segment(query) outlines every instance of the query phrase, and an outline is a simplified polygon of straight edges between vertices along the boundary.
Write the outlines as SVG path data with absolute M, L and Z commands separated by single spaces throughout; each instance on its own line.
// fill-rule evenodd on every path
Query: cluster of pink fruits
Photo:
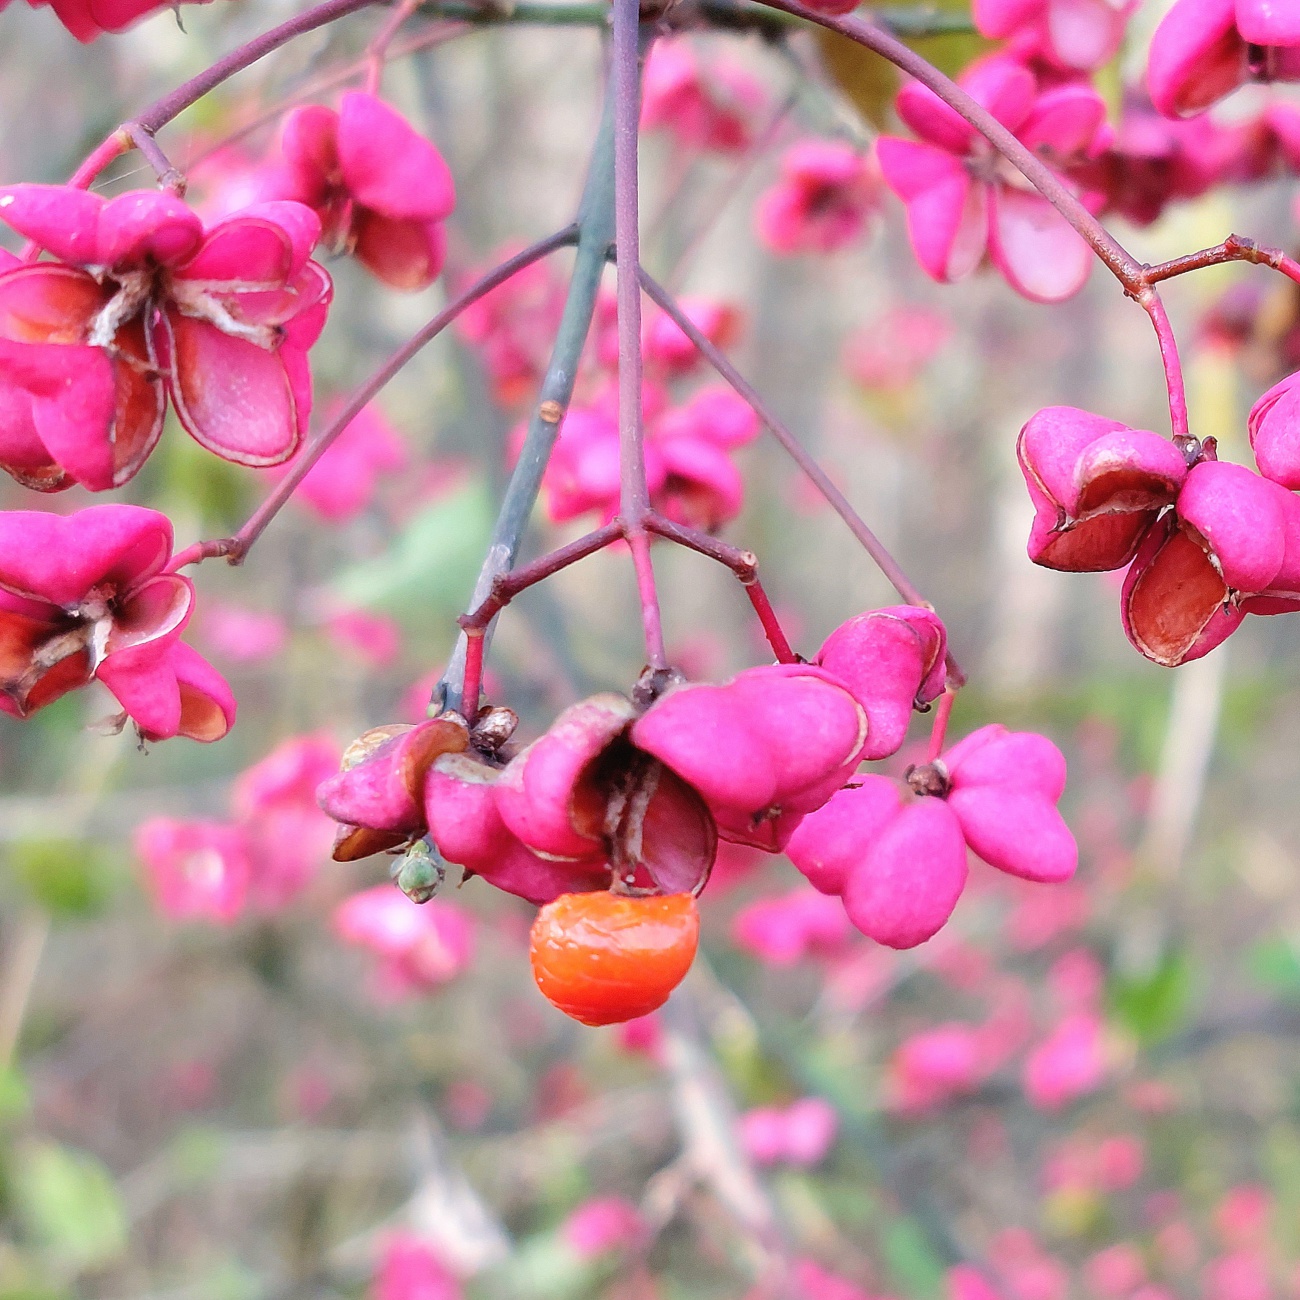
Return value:
M 1035 881 L 1063 881 L 1074 873 L 1078 849 L 1056 807 L 1065 782 L 1065 760 L 1045 737 L 986 726 L 929 763 L 910 769 L 905 782 L 856 772 L 862 762 L 888 758 L 902 747 L 913 708 L 929 706 L 944 690 L 946 638 L 941 620 L 924 608 L 901 606 L 861 614 L 835 630 L 812 661 L 747 669 L 720 686 L 647 678 L 630 699 L 613 693 L 591 697 L 567 708 L 541 737 L 518 751 L 509 743 L 516 719 L 507 709 L 484 708 L 472 726 L 455 714 L 369 732 L 345 755 L 343 771 L 321 785 L 321 806 L 342 825 L 334 856 L 347 859 L 399 848 L 427 835 L 446 860 L 508 892 L 542 905 L 566 893 L 618 888 L 649 893 L 698 892 L 709 876 L 720 839 L 770 853 L 785 851 L 820 891 L 842 896 L 849 918 L 863 932 L 892 947 L 910 947 L 932 936 L 950 917 L 967 877 L 967 847 L 996 868 Z
M 0 219 L 50 258 L 25 261 L 0 251 L 0 466 L 25 486 L 52 492 L 78 483 L 94 492 L 122 486 L 138 472 L 159 440 L 168 404 L 194 439 L 226 460 L 249 466 L 274 466 L 291 458 L 306 432 L 313 396 L 307 353 L 324 326 L 332 291 L 330 277 L 311 256 L 315 247 L 351 252 L 382 280 L 406 289 L 428 285 L 443 267 L 444 221 L 455 205 L 454 183 L 441 155 L 393 110 L 370 94 L 348 93 L 338 113 L 317 104 L 297 109 L 286 121 L 279 160 L 246 179 L 240 208 L 208 222 L 182 200 L 166 192 L 135 190 L 110 199 L 71 186 L 17 185 L 0 190 Z
M 1171 667 L 1204 655 L 1229 636 L 1249 614 L 1271 615 L 1300 609 L 1300 463 L 1300 414 L 1297 410 L 1297 376 L 1290 376 L 1263 395 L 1250 414 L 1249 431 L 1260 473 L 1216 459 L 1214 440 L 1168 439 L 1075 408 L 1055 407 L 1038 412 L 1024 427 L 1017 446 L 1020 462 L 1036 512 L 1029 543 L 1029 557 L 1044 567 L 1081 572 L 1127 569 L 1121 599 L 1122 622 L 1131 643 L 1152 661 Z

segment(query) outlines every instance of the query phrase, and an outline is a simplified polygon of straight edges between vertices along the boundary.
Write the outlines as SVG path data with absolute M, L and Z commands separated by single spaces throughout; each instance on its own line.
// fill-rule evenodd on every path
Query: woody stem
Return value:
M 941 695 L 936 705 L 926 762 L 931 763 L 938 759 L 944 748 L 948 724 L 956 696 L 950 685 Z
M 487 552 L 469 602 L 471 612 L 479 608 L 488 597 L 497 578 L 511 570 L 540 490 L 542 479 L 573 392 L 582 352 L 589 332 L 602 275 L 613 237 L 612 167 L 613 133 L 613 99 L 609 93 L 592 153 L 578 216 L 576 257 L 555 341 L 523 444 L 504 495 Z M 475 710 L 477 698 L 462 695 L 468 644 L 463 634 L 431 699 L 431 708 L 444 707 L 462 712 Z M 485 641 L 491 637 L 490 624 L 483 631 Z
M 640 59 L 649 42 L 640 40 L 639 0 L 613 0 L 614 190 L 616 263 L 617 267 L 618 397 L 620 451 L 620 513 L 635 569 L 648 664 L 653 670 L 667 667 L 661 615 L 646 526 L 650 508 L 644 449 L 642 378 L 639 227 L 638 141 L 640 106 Z

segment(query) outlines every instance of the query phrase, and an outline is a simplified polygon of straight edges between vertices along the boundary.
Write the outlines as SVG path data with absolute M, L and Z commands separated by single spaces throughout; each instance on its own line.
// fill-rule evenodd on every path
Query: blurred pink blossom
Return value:
M 202 607 L 198 621 L 199 631 L 208 648 L 218 657 L 237 663 L 259 663 L 279 655 L 287 645 L 290 633 L 287 621 L 279 614 L 258 610 L 232 603 L 209 600 Z
M 695 149 L 737 153 L 753 141 L 756 121 L 768 98 L 761 84 L 748 71 L 727 57 L 702 59 L 695 44 L 686 37 L 657 41 L 647 61 L 644 73 L 641 124 L 643 129 L 665 128 L 671 131 L 680 145 Z
M 1214 1258 L 1205 1265 L 1202 1281 L 1202 1294 L 1205 1300 L 1272 1300 L 1274 1290 L 1267 1261 L 1255 1251 L 1241 1250 Z
M 1097 1145 L 1097 1158 L 1099 1182 L 1104 1190 L 1113 1192 L 1127 1189 L 1140 1179 L 1145 1167 L 1145 1146 L 1141 1138 L 1134 1135 L 1117 1135 L 1104 1140 Z
M 761 196 L 756 212 L 757 235 L 767 247 L 778 254 L 811 253 L 829 254 L 850 244 L 864 233 L 869 220 L 879 210 L 879 180 L 863 152 L 844 142 L 812 138 L 791 146 L 781 159 L 779 180 Z
M 796 1294 L 809 1300 L 887 1300 L 887 1297 L 873 1297 L 871 1293 L 843 1277 L 830 1272 L 809 1259 L 796 1260 L 793 1271 Z
M 670 316 L 659 308 L 647 312 L 643 329 L 643 346 L 646 369 L 665 377 L 680 377 L 702 365 L 703 359 L 690 338 Z M 695 328 L 718 348 L 724 349 L 736 342 L 741 332 L 743 318 L 738 308 L 732 304 L 715 299 L 694 295 L 685 295 L 677 302 L 683 313 Z
M 633 1055 L 642 1055 L 658 1064 L 662 1061 L 664 1049 L 664 1033 L 657 1013 L 652 1013 L 614 1025 L 615 1039 L 621 1050 Z
M 1041 1110 L 1056 1110 L 1100 1087 L 1104 1080 L 1107 1068 L 1103 1020 L 1092 1012 L 1074 1012 L 1063 1018 L 1051 1034 L 1030 1053 L 1025 1062 L 1022 1080 L 1027 1099 Z
M 394 1000 L 436 988 L 459 975 L 472 959 L 473 931 L 469 915 L 454 905 L 436 899 L 418 906 L 392 885 L 385 884 L 353 894 L 334 909 L 333 924 L 336 934 L 346 942 L 368 949 L 379 957 L 375 993 L 386 1000 Z
M 171 920 L 201 919 L 225 923 L 235 921 L 246 905 L 252 871 L 246 839 L 241 828 L 229 823 L 160 817 L 147 820 L 138 827 L 134 839 L 135 853 L 144 865 L 147 883 L 159 910 Z
M 363 409 L 345 428 L 308 472 L 295 491 L 293 499 L 327 522 L 345 522 L 362 513 L 372 502 L 379 477 L 405 469 L 409 461 L 405 443 L 377 406 L 372 404 Z M 270 472 L 278 480 L 291 470 L 302 456 L 301 450 L 293 459 Z M 327 425 L 339 409 L 337 405 L 323 414 L 323 423 Z
M 1045 1251 L 1032 1233 L 1022 1228 L 1007 1228 L 998 1233 L 990 1244 L 989 1257 L 997 1266 L 1008 1297 L 1012 1300 L 1065 1300 L 1069 1290 L 1069 1274 L 1061 1262 Z
M 751 1109 L 740 1117 L 740 1136 L 742 1144 L 751 1158 L 759 1164 L 787 1164 L 806 1167 L 820 1163 L 834 1143 L 838 1130 L 838 1115 L 830 1103 L 819 1097 L 805 1097 L 785 1107 L 768 1106 Z
M 358 609 L 344 609 L 330 615 L 324 625 L 327 634 L 336 646 L 359 658 L 369 666 L 379 669 L 390 667 L 401 654 L 401 629 L 396 620 L 390 617 Z
M 733 919 L 731 929 L 733 942 L 756 959 L 774 967 L 789 967 L 811 956 L 832 954 L 843 949 L 855 932 L 838 900 L 809 888 L 801 888 L 782 895 L 759 899 L 743 907 Z
M 910 386 L 952 335 L 953 326 L 949 317 L 939 310 L 918 305 L 901 305 L 892 308 L 851 335 L 844 348 L 844 366 L 851 379 L 869 389 L 888 391 L 896 391 Z
M 1147 1280 L 1147 1271 L 1141 1251 L 1131 1243 L 1121 1242 L 1095 1253 L 1084 1262 L 1084 1274 L 1089 1291 L 1100 1300 L 1122 1300 Z
M 503 406 L 511 407 L 530 396 L 545 367 L 564 301 L 564 287 L 550 264 L 536 261 L 465 309 L 455 323 L 464 338 L 477 348 L 488 371 L 496 397 Z M 522 251 L 517 245 L 506 245 L 493 256 L 494 265 Z M 458 288 L 468 288 L 468 277 Z
M 1092 1012 L 1098 1009 L 1104 989 L 1105 971 L 1099 959 L 1088 949 L 1076 947 L 1063 954 L 1052 965 L 1048 972 L 1048 985 L 1059 1007 L 1065 1012 Z
M 317 806 L 315 788 L 338 769 L 342 748 L 324 732 L 290 738 L 237 778 L 232 789 L 231 807 L 244 832 L 252 865 L 250 898 L 260 910 L 274 910 L 287 904 L 313 880 L 321 865 L 329 860 L 335 829 L 333 821 Z
M 997 40 L 1009 39 L 1017 56 L 1042 61 L 1069 74 L 1093 70 L 1110 61 L 1120 48 L 1128 22 L 1139 0 L 974 0 L 973 17 L 977 29 L 983 36 Z
M 1229 1250 L 1243 1250 L 1263 1245 L 1268 1241 L 1270 1222 L 1273 1210 L 1273 1196 L 1267 1187 L 1256 1184 L 1246 1184 L 1231 1188 L 1220 1200 L 1214 1211 L 1214 1225 L 1220 1239 Z
M 1012 882 L 1011 889 L 1014 905 L 1006 921 L 1007 938 L 1013 949 L 1022 952 L 1031 952 L 1046 946 L 1054 940 L 1082 927 L 1092 912 L 1092 903 L 1087 891 L 1076 883 L 1064 883 L 1050 890 L 1037 889 L 1028 883 Z
M 936 1108 L 955 1098 L 973 1092 L 985 1078 L 979 1035 L 975 1027 L 957 1022 L 952 1022 L 911 1035 L 904 1040 L 889 1062 L 887 1087 L 891 1106 L 903 1112 L 917 1112 Z
M 948 1300 L 1002 1300 L 1000 1294 L 983 1273 L 972 1265 L 960 1264 L 949 1269 L 946 1278 L 946 1288 Z
M 1163 1270 L 1177 1274 L 1188 1273 L 1196 1264 L 1200 1253 L 1196 1232 L 1185 1219 L 1176 1219 L 1160 1227 L 1154 1238 L 1156 1254 Z
M 422 1238 L 413 1233 L 403 1231 L 392 1235 L 385 1241 L 367 1300 L 461 1300 L 462 1290 L 458 1281 L 442 1262 L 435 1250 Z
M 647 1236 L 647 1226 L 637 1207 L 617 1195 L 591 1198 L 573 1211 L 559 1229 L 563 1240 L 575 1254 L 584 1259 L 592 1259 L 611 1251 L 627 1252 L 637 1249 Z

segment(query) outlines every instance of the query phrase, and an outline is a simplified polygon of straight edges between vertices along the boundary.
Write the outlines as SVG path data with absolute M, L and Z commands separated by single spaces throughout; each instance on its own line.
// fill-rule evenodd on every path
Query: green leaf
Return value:
M 1192 999 L 1192 965 L 1181 950 L 1172 949 L 1165 953 L 1159 965 L 1148 974 L 1138 976 L 1113 974 L 1108 991 L 1109 1008 L 1137 1037 L 1144 1046 L 1166 1037 L 1181 1025 Z
M 14 1193 L 23 1221 L 34 1240 L 62 1266 L 77 1270 L 104 1264 L 120 1254 L 126 1242 L 126 1219 L 110 1172 L 93 1156 L 49 1141 L 31 1145 L 18 1154 Z
M 82 840 L 21 840 L 10 849 L 9 857 L 10 867 L 15 877 L 38 904 L 54 915 L 84 917 L 100 913 L 112 895 L 113 873 L 107 854 Z
M 254 476 L 247 469 L 219 459 L 182 432 L 174 418 L 170 418 L 157 452 L 150 460 L 142 479 L 151 501 L 161 498 L 160 509 L 199 515 L 204 533 L 221 535 L 232 530 L 248 512 L 248 503 L 260 480 L 264 490 L 268 480 L 263 476 Z
M 171 1142 L 168 1152 L 169 1161 L 178 1180 L 187 1187 L 200 1185 L 208 1181 L 217 1173 L 226 1149 L 226 1140 L 219 1130 L 203 1125 L 194 1125 L 181 1130 Z
M 30 1091 L 24 1078 L 15 1067 L 0 1068 L 0 1123 L 13 1119 L 22 1118 L 27 1112 L 30 1105 Z
M 402 617 L 407 623 L 435 623 L 457 611 L 468 598 L 488 544 L 493 512 L 486 486 L 475 482 L 443 498 L 416 514 L 385 553 L 343 571 L 333 582 L 334 593 L 345 603 L 355 606 L 380 609 Z
M 1275 936 L 1262 939 L 1253 945 L 1246 957 L 1246 968 L 1250 976 L 1258 983 L 1289 999 L 1300 999 L 1300 956 L 1292 942 L 1283 937 Z
M 936 1256 L 920 1226 L 909 1217 L 893 1221 L 885 1230 L 880 1244 L 887 1268 L 902 1292 L 915 1300 L 938 1295 L 942 1290 L 945 1270 L 942 1261 Z

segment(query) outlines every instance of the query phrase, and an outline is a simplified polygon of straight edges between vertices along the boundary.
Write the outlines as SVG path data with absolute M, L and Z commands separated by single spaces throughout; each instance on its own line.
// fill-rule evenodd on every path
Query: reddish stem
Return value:
M 125 123 L 122 129 L 129 135 L 134 146 L 144 157 L 154 171 L 160 186 L 182 198 L 188 185 L 182 172 L 173 165 L 152 134 L 137 122 Z
M 521 592 L 625 536 L 622 520 L 617 519 L 527 564 L 498 575 L 493 582 L 490 594 L 478 607 L 459 617 L 458 622 L 467 635 L 476 631 L 481 634 L 504 607 Z
M 379 91 L 387 50 L 400 29 L 418 6 L 421 0 L 400 0 L 372 40 L 367 48 L 367 71 L 365 89 L 370 95 L 377 95 Z
M 1243 261 L 1258 265 L 1270 266 L 1300 284 L 1300 264 L 1279 249 L 1260 245 L 1247 238 L 1232 233 L 1219 245 L 1144 268 L 1144 278 L 1149 285 L 1193 271 L 1234 261 Z
M 956 696 L 955 688 L 950 685 L 941 695 L 936 706 L 932 727 L 926 762 L 931 764 L 937 760 L 944 749 L 948 724 Z
M 239 47 L 166 96 L 156 101 L 134 117 L 133 121 L 152 135 L 221 83 L 297 37 L 379 2 L 379 0 L 323 0 L 323 2 L 306 10 Z
M 101 173 L 115 160 L 129 151 L 133 145 L 132 137 L 126 127 L 120 127 L 102 141 L 87 157 L 77 169 L 67 183 L 72 188 L 87 189 Z
M 173 573 L 188 565 L 199 563 L 206 559 L 229 555 L 233 544 L 233 539 L 227 538 L 196 542 L 173 556 L 167 567 L 167 572 Z
M 1184 378 L 1176 339 L 1162 301 L 1154 287 L 1149 286 L 1139 291 L 1138 300 L 1151 320 L 1157 335 L 1167 390 L 1172 432 L 1176 436 L 1187 436 L 1189 431 L 1188 413 Z
M 647 665 L 654 670 L 667 668 L 668 661 L 648 532 L 643 524 L 640 528 L 625 524 L 624 533 L 633 561 L 641 613 L 641 620 L 647 652 Z
M 485 629 L 481 627 L 465 629 L 466 643 L 465 661 L 462 685 L 461 708 L 465 717 L 472 723 L 477 717 L 480 699 L 485 647 Z
M 799 656 L 795 653 L 788 640 L 766 593 L 756 575 L 751 582 L 744 583 L 744 589 L 759 620 L 769 644 L 778 662 L 789 664 L 800 662 Z
M 138 144 L 139 132 L 151 138 L 165 125 L 221 83 L 297 37 L 381 0 L 324 0 L 239 47 L 114 130 L 82 163 L 69 183 L 78 188 L 87 188 L 110 163 L 127 150 L 130 143 Z
M 650 531 L 719 562 L 733 572 L 742 585 L 778 661 L 784 663 L 799 663 L 799 657 L 792 649 L 758 576 L 758 560 L 754 552 L 733 547 L 707 534 L 678 524 L 657 513 L 652 513 L 645 522 Z
M 577 232 L 577 226 L 571 226 L 525 249 L 483 276 L 445 308 L 390 357 L 369 379 L 355 390 L 336 418 L 308 444 L 289 471 L 234 537 L 198 544 L 203 551 L 194 560 L 224 554 L 231 564 L 240 564 L 257 539 L 288 500 L 314 465 L 353 419 L 416 354 L 472 304 L 525 268 L 555 250 L 573 242 Z
M 905 602 L 926 608 L 932 608 L 882 543 L 816 461 L 772 411 L 761 396 L 716 346 L 702 334 L 667 291 L 642 269 L 641 280 L 647 295 L 672 318 L 714 368 L 750 406 L 788 454 L 840 516 Z M 966 678 L 950 653 L 947 659 L 949 678 L 958 684 L 963 684 Z

